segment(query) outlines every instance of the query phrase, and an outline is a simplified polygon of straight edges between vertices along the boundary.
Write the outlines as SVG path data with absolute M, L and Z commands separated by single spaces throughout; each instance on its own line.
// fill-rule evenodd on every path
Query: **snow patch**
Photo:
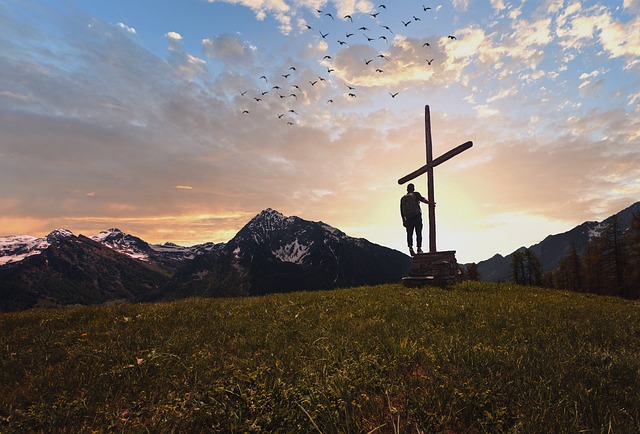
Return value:
M 18 235 L 14 236 L 0 237 L 0 266 L 11 263 L 19 262 L 30 256 L 39 254 L 50 245 L 46 238 L 42 238 L 26 235 Z
M 301 264 L 306 256 L 308 256 L 311 245 L 307 246 L 299 244 L 298 240 L 295 241 L 286 245 L 280 247 L 276 250 L 272 252 L 274 256 L 283 262 L 289 262 L 299 264 Z

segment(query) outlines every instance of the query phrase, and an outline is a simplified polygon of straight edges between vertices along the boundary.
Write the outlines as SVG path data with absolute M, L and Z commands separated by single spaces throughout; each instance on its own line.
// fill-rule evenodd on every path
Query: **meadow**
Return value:
M 404 288 L 401 284 L 242 298 L 194 299 L 152 304 L 125 304 L 34 310 L 0 315 L 0 433 L 183 433 L 187 432 L 236 433 L 621 433 L 640 432 L 640 303 L 623 299 L 504 284 L 465 282 L 446 288 Z

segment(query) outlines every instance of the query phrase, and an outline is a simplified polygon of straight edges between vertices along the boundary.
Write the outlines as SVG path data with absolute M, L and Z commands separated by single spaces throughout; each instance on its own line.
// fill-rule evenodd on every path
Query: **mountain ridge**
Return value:
M 599 234 L 603 227 L 616 216 L 621 227 L 626 231 L 630 227 L 633 214 L 640 211 L 640 201 L 639 201 L 601 221 L 586 221 L 565 232 L 546 236 L 543 240 L 528 247 L 541 260 L 542 271 L 546 273 L 554 270 L 574 243 L 579 256 L 583 253 L 588 241 Z M 496 282 L 510 280 L 511 264 L 514 253 L 525 249 L 524 245 L 506 256 L 497 254 L 486 260 L 481 261 L 476 264 L 481 280 Z
M 119 300 L 149 301 L 173 299 L 194 296 L 240 296 L 304 290 L 318 290 L 349 286 L 397 282 L 409 271 L 411 258 L 401 252 L 358 238 L 351 237 L 325 223 L 308 221 L 295 216 L 287 217 L 269 207 L 255 216 L 227 243 L 206 243 L 183 248 L 174 244 L 152 245 L 137 237 L 112 228 L 93 236 L 75 235 L 64 229 L 56 230 L 44 238 L 21 236 L 0 237 L 0 310 L 29 308 L 44 301 L 49 304 L 90 304 Z

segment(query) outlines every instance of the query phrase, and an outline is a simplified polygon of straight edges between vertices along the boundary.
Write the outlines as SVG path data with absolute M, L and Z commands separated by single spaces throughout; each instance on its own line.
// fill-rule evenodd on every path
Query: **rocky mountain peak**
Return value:
M 46 239 L 47 243 L 51 244 L 61 239 L 74 236 L 74 235 L 71 231 L 64 229 L 55 229 L 46 236 Z

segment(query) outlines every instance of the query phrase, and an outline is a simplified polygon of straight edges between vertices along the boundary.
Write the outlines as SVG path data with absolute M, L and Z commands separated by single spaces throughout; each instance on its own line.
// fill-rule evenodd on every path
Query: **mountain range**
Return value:
M 19 310 L 35 306 L 85 304 L 94 304 L 117 301 L 148 301 L 169 300 L 192 296 L 240 296 L 304 290 L 315 290 L 398 282 L 409 273 L 411 258 L 404 253 L 351 236 L 322 222 L 314 222 L 295 217 L 287 217 L 272 209 L 266 209 L 254 217 L 227 243 L 207 243 L 186 247 L 170 243 L 150 244 L 139 238 L 114 228 L 89 237 L 58 228 L 43 238 L 23 235 L 0 237 L 0 311 Z M 589 240 L 598 234 L 611 220 L 612 216 L 601 222 L 591 221 L 583 223 L 564 233 L 549 236 L 539 243 L 529 247 L 541 261 L 543 272 L 553 271 L 573 244 L 581 255 Z M 506 256 L 498 255 L 476 264 L 482 281 L 509 281 L 513 253 Z M 621 228 L 626 231 L 630 226 L 633 214 L 640 211 L 640 201 L 614 215 Z
M 561 260 L 575 244 L 578 255 L 582 255 L 589 240 L 599 235 L 603 228 L 610 223 L 613 218 L 617 218 L 619 226 L 623 232 L 629 230 L 634 213 L 640 212 L 640 201 L 600 222 L 596 221 L 585 222 L 566 232 L 548 236 L 539 243 L 528 247 L 540 260 L 543 273 L 555 270 Z M 489 259 L 477 263 L 477 268 L 481 280 L 497 282 L 510 280 L 513 253 L 505 256 L 497 254 Z M 521 247 L 516 251 L 522 251 L 526 247 Z
M 398 282 L 409 272 L 411 258 L 403 253 L 362 239 L 348 236 L 343 232 L 322 222 L 312 222 L 296 217 L 287 217 L 272 209 L 266 209 L 254 217 L 228 243 L 208 243 L 187 247 L 169 243 L 154 245 L 114 228 L 89 237 L 61 229 L 55 230 L 44 238 L 25 236 L 0 237 L 0 310 L 18 310 L 40 305 L 94 304 L 115 301 L 147 301 L 168 300 L 191 296 L 229 296 L 252 295 L 303 290 L 317 290 L 353 286 Z

